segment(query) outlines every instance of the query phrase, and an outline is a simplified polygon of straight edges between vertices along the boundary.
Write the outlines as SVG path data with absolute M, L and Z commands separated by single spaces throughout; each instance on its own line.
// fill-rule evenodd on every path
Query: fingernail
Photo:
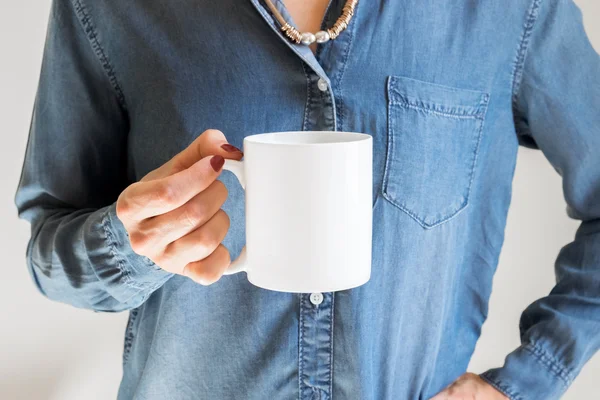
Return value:
M 216 172 L 220 171 L 223 166 L 225 161 L 223 157 L 218 155 L 214 155 L 210 160 L 210 163 L 212 167 Z
M 220 147 L 227 152 L 241 152 L 239 153 L 243 152 L 238 148 L 230 144 L 224 144 Z

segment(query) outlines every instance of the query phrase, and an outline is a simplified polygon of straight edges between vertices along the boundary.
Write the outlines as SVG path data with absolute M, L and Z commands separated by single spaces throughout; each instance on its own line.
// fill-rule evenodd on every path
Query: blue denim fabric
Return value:
M 22 175 L 16 196 L 19 214 L 33 226 L 26 257 L 33 278 L 42 293 L 51 299 L 98 311 L 131 311 L 125 337 L 120 399 L 428 399 L 465 371 L 488 312 L 488 300 L 503 239 L 518 145 L 540 149 L 563 179 L 568 216 L 582 221 L 575 238 L 561 250 L 556 260 L 556 288 L 524 310 L 519 328 L 523 344 L 506 357 L 506 363 L 481 375 L 513 400 L 558 399 L 600 345 L 600 59 L 585 35 L 580 11 L 571 0 L 421 1 L 361 0 L 347 30 L 312 54 L 308 48 L 288 42 L 260 0 L 124 1 L 54 0 Z M 374 137 L 374 223 L 372 279 L 364 287 L 324 295 L 324 301 L 315 307 L 307 294 L 286 294 L 259 289 L 248 283 L 244 274 L 228 276 L 208 288 L 168 273 L 132 251 L 125 230 L 115 214 L 115 200 L 125 187 L 169 160 L 209 127 L 222 130 L 233 145 L 241 146 L 244 135 L 283 130 L 335 130 L 367 132 Z M 233 224 L 224 242 L 235 258 L 244 243 L 244 193 L 230 173 L 221 176 L 231 193 L 224 207 Z M 340 14 L 343 1 L 331 0 L 323 26 L 330 26 Z M 328 84 L 326 92 L 318 89 L 319 78 Z

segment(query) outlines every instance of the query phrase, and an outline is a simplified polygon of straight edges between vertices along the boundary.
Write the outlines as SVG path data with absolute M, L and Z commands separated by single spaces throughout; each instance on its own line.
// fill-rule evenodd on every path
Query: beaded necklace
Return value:
M 339 34 L 345 30 L 353 16 L 358 0 L 347 0 L 343 8 L 341 15 L 331 28 L 314 33 L 308 32 L 301 32 L 293 26 L 289 24 L 277 9 L 271 0 L 265 0 L 265 2 L 281 26 L 280 28 L 291 41 L 298 44 L 309 45 L 315 42 L 318 43 L 324 43 L 330 40 L 333 40 L 339 36 Z

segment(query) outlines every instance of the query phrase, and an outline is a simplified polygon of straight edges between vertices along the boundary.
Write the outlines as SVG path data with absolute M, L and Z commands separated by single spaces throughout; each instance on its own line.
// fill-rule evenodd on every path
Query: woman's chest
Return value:
M 474 134 L 463 139 L 456 134 L 463 131 L 469 119 L 484 114 L 456 115 L 455 110 L 479 110 L 481 98 L 486 98 L 484 106 L 488 108 L 490 94 L 510 100 L 511 63 L 518 36 L 516 29 L 497 30 L 499 21 L 492 21 L 493 14 L 463 2 L 434 6 L 405 4 L 401 7 L 385 3 L 379 8 L 360 3 L 350 26 L 340 37 L 323 45 L 315 58 L 301 52 L 277 33 L 277 28 L 266 8 L 253 1 L 191 2 L 182 0 L 165 5 L 154 2 L 134 2 L 121 6 L 114 6 L 110 39 L 106 46 L 124 93 L 131 125 L 129 144 L 133 178 L 138 178 L 165 162 L 207 128 L 221 129 L 233 144 L 240 146 L 244 136 L 262 132 L 292 130 L 348 130 L 371 133 L 375 140 L 374 166 L 383 172 L 392 138 L 404 153 L 440 146 L 452 150 L 457 138 L 472 143 Z M 327 18 L 335 21 L 344 2 L 333 1 Z M 455 153 L 457 157 L 473 149 L 466 146 Z M 490 52 L 488 45 L 494 39 L 498 51 Z M 416 132 L 412 145 L 405 130 Z

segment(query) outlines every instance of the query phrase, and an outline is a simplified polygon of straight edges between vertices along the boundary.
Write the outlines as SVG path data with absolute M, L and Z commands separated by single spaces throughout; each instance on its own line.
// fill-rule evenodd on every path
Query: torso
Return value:
M 434 2 L 359 1 L 353 21 L 340 37 L 321 45 L 317 56 L 283 38 L 273 18 L 258 0 L 186 1 L 133 0 L 126 2 L 86 1 L 86 14 L 90 17 L 128 106 L 128 176 L 132 182 L 168 161 L 208 128 L 222 129 L 230 143 L 241 148 L 246 135 L 267 132 L 306 130 L 333 130 L 371 133 L 373 137 L 373 262 L 370 283 L 348 291 L 326 293 L 318 308 L 310 302 L 310 294 L 288 294 L 259 289 L 248 282 L 246 273 L 226 277 L 206 288 L 183 277 L 174 277 L 154 292 L 131 316 L 126 342 L 120 399 L 362 399 L 428 399 L 466 370 L 486 315 L 493 274 L 501 247 L 517 150 L 511 104 L 514 63 L 530 1 L 474 2 L 470 0 Z M 224 244 L 236 258 L 245 242 L 245 193 L 230 173 L 220 175 L 230 194 L 224 208 L 232 222 Z M 327 0 L 283 0 L 298 29 L 317 32 L 327 4 Z M 327 26 L 340 16 L 344 0 L 331 0 Z M 328 87 L 318 86 L 321 76 L 331 81 Z

